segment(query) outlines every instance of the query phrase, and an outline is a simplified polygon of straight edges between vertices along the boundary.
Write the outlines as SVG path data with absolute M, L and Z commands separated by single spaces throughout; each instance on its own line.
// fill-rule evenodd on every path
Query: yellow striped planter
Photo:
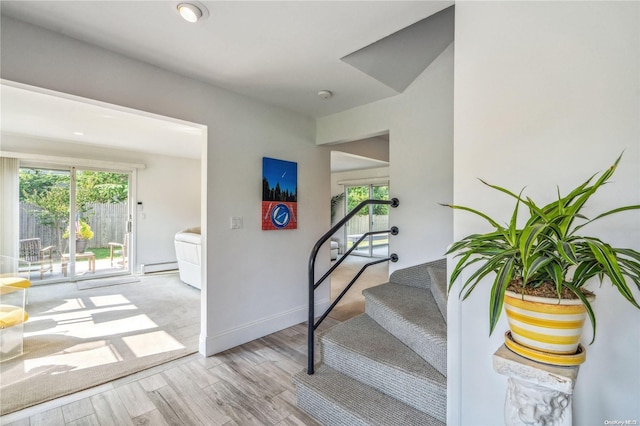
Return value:
M 565 355 L 575 355 L 578 351 L 578 347 L 587 313 L 583 303 L 579 300 L 562 300 L 523 295 L 507 291 L 504 300 L 504 304 L 511 332 L 512 339 L 520 345 L 542 352 Z

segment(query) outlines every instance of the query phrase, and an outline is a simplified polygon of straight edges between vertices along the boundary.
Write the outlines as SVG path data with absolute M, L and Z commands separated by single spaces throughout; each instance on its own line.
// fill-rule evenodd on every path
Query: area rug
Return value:
M 0 416 L 56 398 L 105 383 L 174 359 L 197 352 L 200 327 L 200 291 L 181 282 L 176 273 L 140 277 L 139 282 L 78 291 L 75 283 L 69 283 L 34 286 L 29 289 L 27 310 L 30 320 L 25 324 L 24 354 L 20 357 L 0 363 Z

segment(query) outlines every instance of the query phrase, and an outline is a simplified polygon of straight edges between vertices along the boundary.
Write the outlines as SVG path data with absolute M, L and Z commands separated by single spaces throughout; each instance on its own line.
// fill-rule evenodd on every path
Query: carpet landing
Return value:
M 24 354 L 20 357 L 0 363 L 0 416 L 53 399 L 99 385 L 166 362 L 197 352 L 200 327 L 200 291 L 181 282 L 176 273 L 139 277 L 139 282 L 78 290 L 76 283 L 68 283 L 34 286 L 29 289 L 27 311 L 30 317 L 24 329 Z
M 339 321 L 345 321 L 364 312 L 365 308 L 365 299 L 362 293 L 364 289 L 384 283 L 389 282 L 389 270 L 388 263 L 380 263 L 367 268 L 343 298 L 329 314 L 330 317 Z M 369 257 L 349 256 L 334 272 L 331 276 L 331 301 L 334 301 L 340 293 L 348 284 L 366 263 L 376 260 Z

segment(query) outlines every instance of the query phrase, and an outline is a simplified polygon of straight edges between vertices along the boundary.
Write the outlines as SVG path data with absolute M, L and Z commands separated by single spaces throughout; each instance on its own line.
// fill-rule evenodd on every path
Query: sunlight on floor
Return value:
M 200 295 L 184 285 L 176 274 L 146 277 L 136 284 L 112 285 L 97 288 L 81 289 L 74 282 L 37 286 L 30 289 L 28 310 L 30 317 L 24 328 L 25 355 L 2 363 L 1 392 L 1 406 L 14 410 L 94 386 L 197 351 L 200 328 L 199 305 Z
M 113 295 L 89 297 L 89 299 L 93 304 L 96 307 L 109 306 L 126 304 L 131 303 L 127 298 L 120 294 Z
M 25 360 L 24 365 L 24 372 L 30 373 L 37 369 L 42 369 L 43 371 L 37 373 L 62 374 L 69 371 L 78 370 L 94 367 L 121 361 L 122 358 L 105 340 L 91 343 L 92 348 L 86 348 L 87 344 L 77 345 L 67 349 L 64 354 L 56 354 L 45 357 Z
M 63 353 L 53 354 L 47 357 L 25 360 L 25 372 L 31 372 L 40 368 L 45 370 L 50 374 L 59 374 L 69 371 L 93 367 L 121 361 L 124 359 L 116 348 L 105 340 L 90 341 L 91 339 L 100 338 L 121 334 L 125 335 L 151 329 L 158 328 L 158 325 L 145 314 L 134 315 L 121 318 L 123 311 L 135 311 L 139 309 L 121 294 L 90 297 L 86 300 L 80 299 L 67 299 L 60 305 L 30 319 L 33 325 L 41 322 L 42 326 L 39 331 L 25 333 L 26 337 L 50 338 L 56 335 L 62 335 L 69 338 L 86 339 L 87 341 L 65 349 Z M 125 336 L 120 338 L 137 358 L 186 348 L 181 343 L 163 330 Z
M 130 304 L 131 303 L 127 298 L 119 294 L 114 295 L 88 297 L 88 305 L 83 298 L 66 299 L 59 305 L 51 308 L 48 312 L 65 312 L 86 309 L 89 307 L 94 307 L 98 308 L 103 307 L 122 305 Z M 121 306 L 117 307 L 121 310 Z
M 109 320 L 117 313 L 120 317 L 123 311 L 137 311 L 138 308 L 122 295 L 114 295 L 90 297 L 87 304 L 95 306 L 95 309 L 87 309 L 83 299 L 68 299 L 62 304 L 40 315 L 34 315 L 31 319 L 32 323 L 42 322 L 42 330 L 24 334 L 26 336 L 39 336 L 43 338 L 48 336 L 57 335 L 80 339 L 102 338 L 119 334 L 127 334 L 157 328 L 157 324 L 146 315 L 142 314 Z M 26 360 L 24 366 L 27 373 L 41 368 L 49 374 L 61 374 L 68 371 L 78 370 L 118 362 L 124 360 L 115 347 L 105 340 L 89 341 L 65 349 L 63 353 L 58 353 L 45 357 Z M 185 348 L 183 345 L 164 330 L 126 336 L 120 338 L 137 358 Z
M 55 315 L 43 317 L 39 316 L 33 318 L 33 324 L 37 321 L 49 320 L 56 324 L 51 327 L 35 332 L 29 333 L 25 333 L 25 337 L 53 334 L 62 334 L 66 336 L 85 339 L 104 337 L 113 335 L 157 328 L 157 324 L 144 314 L 134 316 L 110 321 L 109 320 L 101 321 L 96 317 L 103 313 L 113 312 L 108 308 L 107 310 L 91 310 L 78 312 L 74 315 L 67 314 L 63 315 Z M 121 307 L 117 310 L 129 309 L 127 310 L 136 310 L 136 306 L 129 306 L 127 307 Z
M 175 350 L 184 349 L 183 345 L 170 335 L 164 331 L 158 331 L 144 334 L 138 334 L 133 336 L 123 337 L 122 339 L 128 346 L 137 358 L 161 353 Z
M 64 301 L 64 303 L 51 309 L 51 311 L 57 312 L 68 311 L 74 310 L 85 309 L 86 307 L 82 299 L 77 298 L 75 299 L 68 299 Z

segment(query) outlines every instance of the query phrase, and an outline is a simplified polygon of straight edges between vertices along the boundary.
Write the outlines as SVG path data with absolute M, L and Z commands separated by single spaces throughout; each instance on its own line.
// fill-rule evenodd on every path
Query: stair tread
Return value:
M 335 326 L 320 336 L 323 363 L 343 373 L 442 421 L 446 421 L 446 398 L 447 380 L 445 376 L 366 314 L 363 314 Z
M 392 310 L 407 322 L 417 327 L 423 332 L 441 340 L 446 342 L 447 329 L 446 324 L 440 313 L 436 303 L 430 290 L 393 283 L 388 283 L 366 289 L 362 293 Z
M 386 283 L 363 291 L 365 298 L 365 312 L 389 332 L 408 346 L 421 357 L 429 362 L 444 375 L 446 375 L 446 362 L 447 328 L 436 302 L 430 290 L 393 283 Z
M 382 426 L 403 425 L 445 425 L 442 422 L 381 392 L 343 374 L 323 364 L 313 375 L 307 375 L 305 370 L 294 375 L 293 380 L 298 389 L 298 405 L 324 424 L 339 425 L 378 425 Z M 314 397 L 312 401 L 306 397 L 305 392 L 301 387 L 311 390 Z
M 434 269 L 446 271 L 446 259 L 440 259 L 433 261 L 394 271 L 390 276 L 389 281 L 398 284 L 415 287 L 425 288 L 429 288 L 433 285 L 431 276 L 429 272 L 430 269 Z
M 401 371 L 428 379 L 446 386 L 446 378 L 432 366 L 402 342 L 392 335 L 366 314 L 361 314 L 345 322 L 336 325 L 321 335 L 320 339 L 329 341 L 358 354 Z

